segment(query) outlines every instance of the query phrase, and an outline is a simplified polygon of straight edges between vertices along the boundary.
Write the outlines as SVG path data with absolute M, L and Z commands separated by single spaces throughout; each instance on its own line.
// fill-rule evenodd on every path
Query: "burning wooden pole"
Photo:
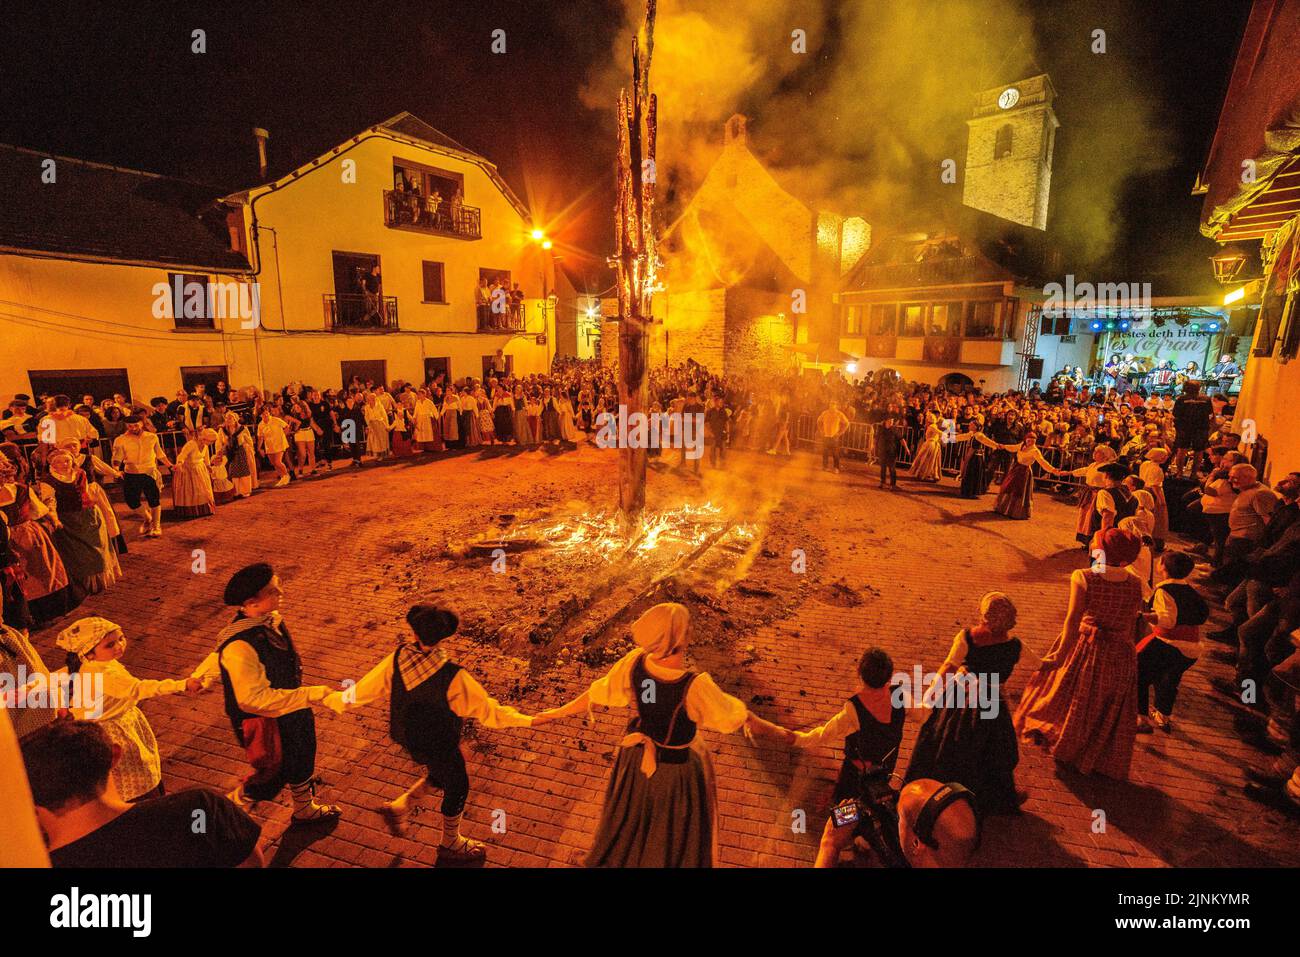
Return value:
M 653 214 L 655 185 L 656 99 L 649 89 L 656 0 L 647 0 L 644 57 L 640 37 L 633 40 L 632 88 L 620 92 L 619 110 L 617 200 L 615 214 L 617 283 L 619 306 L 619 395 L 623 413 L 629 416 L 647 413 L 647 367 L 648 337 L 657 264 Z M 644 508 L 647 459 L 646 448 L 620 448 L 619 479 L 619 507 L 626 522 L 639 518 Z

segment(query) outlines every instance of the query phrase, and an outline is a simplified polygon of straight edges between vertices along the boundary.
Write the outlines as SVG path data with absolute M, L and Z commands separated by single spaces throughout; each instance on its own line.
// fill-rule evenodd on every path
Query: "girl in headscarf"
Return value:
M 1130 567 L 1140 553 L 1141 538 L 1117 527 L 1104 531 L 1097 560 L 1090 569 L 1077 569 L 1071 576 L 1069 605 L 1062 631 L 1026 687 L 1013 720 L 1021 735 L 1047 747 L 1056 760 L 1086 773 L 1097 773 L 1127 781 L 1136 731 L 1137 692 L 1136 627 L 1142 604 L 1142 584 Z
M 1010 634 L 1018 614 L 1010 598 L 1001 592 L 989 592 L 980 600 L 980 624 L 964 628 L 955 635 L 949 654 L 937 672 L 935 687 L 925 699 L 931 708 L 915 744 L 905 781 L 924 779 L 959 782 L 974 793 L 982 814 L 1017 813 L 1025 795 L 1016 791 L 1014 777 L 1019 755 L 1016 734 L 1003 691 L 1021 654 L 1021 642 Z
M 784 732 L 750 714 L 743 702 L 723 692 L 708 674 L 689 670 L 685 663 L 691 614 L 682 604 L 662 603 L 649 608 L 631 627 L 636 646 L 572 703 L 542 714 L 544 720 L 586 712 L 595 704 L 635 710 L 621 739 L 593 845 L 585 863 L 591 867 L 711 867 L 715 857 L 716 787 L 710 754 L 698 730 L 702 728 L 728 733 L 758 727 L 785 738 Z
M 1114 448 L 1108 445 L 1098 445 L 1093 448 L 1091 464 L 1070 470 L 1069 475 L 1084 477 L 1085 484 L 1079 507 L 1079 516 L 1076 528 L 1076 538 L 1085 550 L 1089 549 L 1094 534 L 1098 531 L 1097 516 L 1095 505 L 1098 492 L 1108 485 L 1101 470 L 1104 466 L 1115 462 L 1118 456 Z
M 201 517 L 213 515 L 215 507 L 215 492 L 211 470 L 210 447 L 217 439 L 217 434 L 214 430 L 203 428 L 187 441 L 178 454 L 175 463 L 172 488 L 174 509 L 182 517 Z
M 155 680 L 137 679 L 120 662 L 128 643 L 119 625 L 100 617 L 82 618 L 59 633 L 55 643 L 67 653 L 67 665 L 52 676 L 58 685 L 73 677 L 75 692 L 61 701 L 77 720 L 99 721 L 113 743 L 121 747 L 122 757 L 113 767 L 112 774 L 121 797 L 129 801 L 162 794 L 160 757 L 154 731 L 138 706 L 141 701 L 162 695 L 198 691 L 201 686 L 199 678 Z
M 932 413 L 927 413 L 925 420 L 925 434 L 908 474 L 911 479 L 937 483 L 941 476 L 942 440 L 943 433 L 938 425 L 936 416 Z
M 0 447 L 0 519 L 7 525 L 12 559 L 0 573 L 8 576 L 15 582 L 25 601 L 33 624 L 38 626 L 59 617 L 77 606 L 84 599 L 84 593 L 70 583 L 66 568 L 46 526 L 49 510 L 26 480 L 26 463 L 16 446 L 7 443 Z
M 75 463 L 73 454 L 66 448 L 56 448 L 49 456 L 44 481 L 39 484 L 39 492 L 54 523 L 54 531 L 51 537 L 68 572 L 69 579 L 90 594 L 98 593 L 113 584 L 121 574 L 120 566 L 110 544 L 104 521 L 90 495 L 85 474 Z
M 390 452 L 389 430 L 391 425 L 389 415 L 384 405 L 373 392 L 367 392 L 364 400 L 363 413 L 365 425 L 367 450 L 375 455 L 377 459 L 382 461 L 388 457 Z

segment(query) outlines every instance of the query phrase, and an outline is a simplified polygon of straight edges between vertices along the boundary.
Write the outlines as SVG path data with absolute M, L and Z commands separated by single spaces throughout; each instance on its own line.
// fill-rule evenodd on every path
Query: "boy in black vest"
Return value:
M 1184 552 L 1169 551 L 1162 554 L 1157 561 L 1158 577 L 1163 578 L 1155 587 L 1151 601 L 1151 610 L 1146 616 L 1152 627 L 1151 632 L 1137 643 L 1138 679 L 1138 733 L 1150 733 L 1154 726 L 1166 731 L 1171 729 L 1170 717 L 1182 676 L 1195 662 L 1199 654 L 1201 625 L 1209 618 L 1209 609 L 1205 601 L 1186 580 L 1196 566 L 1193 558 Z M 1155 686 L 1155 705 L 1148 710 L 1149 688 Z
M 543 718 L 531 717 L 496 702 L 470 674 L 452 661 L 437 644 L 458 631 L 458 617 L 452 612 L 430 604 L 417 604 L 408 611 L 407 620 L 416 640 L 405 640 L 351 688 L 328 695 L 323 704 L 339 713 L 390 697 L 390 737 L 426 768 L 426 776 L 392 802 L 377 809 L 394 835 L 405 834 L 410 800 L 434 789 L 442 789 L 443 830 L 438 859 L 461 863 L 479 863 L 487 857 L 485 844 L 460 835 L 460 823 L 469 792 L 469 781 L 460 741 L 465 718 L 475 718 L 487 728 L 529 727 Z
M 233 622 L 220 632 L 218 649 L 191 675 L 209 685 L 219 673 L 224 692 L 225 708 L 238 741 L 244 748 L 254 772 L 229 796 L 238 804 L 276 798 L 286 785 L 290 788 L 295 809 L 290 822 L 300 824 L 334 820 L 342 814 L 338 806 L 315 802 L 316 733 L 312 705 L 322 702 L 331 691 L 327 686 L 303 686 L 301 660 L 278 610 L 283 591 L 270 563 L 257 563 L 237 571 L 225 588 L 224 604 L 240 608 Z

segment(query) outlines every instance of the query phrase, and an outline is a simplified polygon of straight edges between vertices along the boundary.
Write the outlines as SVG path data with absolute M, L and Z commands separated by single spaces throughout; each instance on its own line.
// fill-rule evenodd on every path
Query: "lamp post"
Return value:
M 542 283 L 541 311 L 543 328 L 542 333 L 547 336 L 547 342 L 546 351 L 548 372 L 550 367 L 549 307 L 551 299 L 549 288 L 549 278 L 545 260 L 543 258 L 540 271 Z M 533 229 L 531 233 L 532 241 L 543 251 L 550 254 L 552 263 L 558 258 L 551 252 L 553 248 L 553 242 L 542 229 Z

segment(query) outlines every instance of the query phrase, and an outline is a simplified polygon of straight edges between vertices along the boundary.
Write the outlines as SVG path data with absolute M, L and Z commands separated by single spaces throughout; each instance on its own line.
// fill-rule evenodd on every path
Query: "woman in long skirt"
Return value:
M 173 475 L 172 495 L 175 513 L 183 517 L 201 517 L 213 515 L 215 507 L 215 491 L 211 472 L 210 447 L 217 439 L 217 434 L 209 429 L 203 429 L 195 437 L 188 440 L 177 455 Z
M 484 389 L 480 387 L 476 392 L 475 396 L 478 406 L 478 421 L 482 444 L 492 444 L 498 441 L 495 429 L 495 423 L 492 402 Z
M 364 402 L 364 417 L 365 421 L 367 450 L 381 460 L 387 458 L 391 449 L 389 437 L 390 420 L 389 415 L 383 404 L 379 401 L 374 393 L 367 393 Z
M 534 391 L 527 396 L 525 407 L 531 445 L 539 445 L 542 440 L 542 426 L 541 422 L 542 410 L 542 403 L 540 395 Z
M 541 416 L 541 437 L 543 442 L 548 443 L 562 439 L 562 432 L 559 413 L 556 398 L 551 389 L 547 388 L 543 393 Z
M 227 473 L 234 490 L 234 497 L 245 498 L 250 497 L 258 482 L 256 455 L 253 436 L 235 413 L 227 413 L 224 420 L 223 433 Z
M 426 389 L 420 388 L 413 415 L 414 425 L 414 441 L 420 450 L 426 452 L 444 450 L 441 432 L 441 413 Z
M 449 387 L 445 396 L 441 412 L 442 432 L 443 440 L 448 448 L 464 448 L 463 437 L 459 427 L 460 415 L 460 405 L 459 396 L 454 387 Z
M 591 704 L 633 709 L 634 713 L 621 739 L 593 845 L 585 862 L 588 867 L 711 867 L 714 860 L 717 815 L 716 788 L 712 760 L 698 730 L 702 728 L 728 733 L 767 724 L 751 716 L 743 702 L 723 692 L 707 673 L 693 672 L 686 666 L 690 613 L 684 605 L 664 602 L 649 609 L 632 625 L 632 637 L 637 646 L 575 700 L 544 715 L 557 718 L 589 711 Z M 648 686 L 656 690 L 651 696 L 643 692 Z
M 1020 444 L 1000 444 L 986 439 L 986 444 L 990 447 L 1013 453 L 1013 461 L 1002 483 L 995 504 L 995 511 L 1009 518 L 1025 520 L 1032 516 L 1033 477 L 1032 467 L 1035 463 L 1049 473 L 1060 475 L 1065 473 L 1046 462 L 1036 444 L 1037 435 L 1030 431 Z
M 1115 462 L 1118 455 L 1113 447 L 1102 444 L 1094 447 L 1091 464 L 1070 470 L 1068 474 L 1084 478 L 1085 486 L 1080 502 L 1078 520 L 1076 526 L 1076 539 L 1087 551 L 1094 535 L 1098 530 L 1095 505 L 1098 492 L 1106 487 L 1107 483 L 1101 470 L 1103 466 Z
M 560 438 L 567 443 L 577 444 L 583 437 L 575 425 L 575 417 L 570 398 L 567 394 L 561 394 L 556 403 L 560 426 Z
M 1071 576 L 1069 606 L 1062 632 L 1027 685 L 1014 717 L 1015 728 L 1027 739 L 1046 745 L 1056 760 L 1086 773 L 1096 772 L 1120 780 L 1128 779 L 1137 723 L 1137 665 L 1135 645 L 1136 627 L 1142 604 L 1142 583 L 1129 567 L 1141 551 L 1141 540 L 1135 535 L 1113 527 L 1102 534 L 1101 560 L 1090 569 L 1077 569 Z
M 503 386 L 497 386 L 495 392 L 493 415 L 494 431 L 497 441 L 504 444 L 515 440 L 514 419 L 514 402 L 510 393 Z
M 90 594 L 98 593 L 112 584 L 121 574 L 120 566 L 111 548 L 104 523 L 89 494 L 84 472 L 76 467 L 71 451 L 56 448 L 49 456 L 46 475 L 40 487 L 40 494 L 55 524 L 52 540 L 67 570 L 69 579 Z
M 515 438 L 518 445 L 529 446 L 535 444 L 527 410 L 527 404 L 522 385 L 517 385 L 514 390 L 512 401 L 513 411 L 513 426 Z
M 939 427 L 935 416 L 931 413 L 926 416 L 925 434 L 907 475 L 912 479 L 929 482 L 939 482 L 941 475 L 942 445 L 943 432 Z
M 16 568 L 12 571 L 0 569 L 0 574 L 13 574 L 35 625 L 41 625 L 61 616 L 77 606 L 86 594 L 71 583 L 65 566 L 42 520 L 49 515 L 49 510 L 31 487 L 19 478 L 19 467 L 14 456 L 20 455 L 14 446 L 8 445 L 0 450 L 0 511 L 9 531 L 9 546 Z
M 402 458 L 410 457 L 415 453 L 410 436 L 411 425 L 409 413 L 405 405 L 398 403 L 393 410 L 390 428 L 390 441 L 393 457 Z
M 1163 548 L 1163 544 L 1169 535 L 1169 514 L 1164 489 L 1165 472 L 1163 467 L 1169 456 L 1169 451 L 1161 447 L 1149 449 L 1139 469 L 1139 476 L 1143 481 L 1145 489 L 1150 492 L 1154 500 L 1154 529 L 1151 536 L 1158 550 Z
M 1003 690 L 1022 652 L 1020 641 L 1009 634 L 1016 621 L 1016 607 L 1006 595 L 993 591 L 981 598 L 981 624 L 960 630 L 938 674 L 938 694 L 914 745 L 905 781 L 924 779 L 961 783 L 974 793 L 982 814 L 1017 813 L 1023 797 L 1015 789 L 1014 772 L 1020 758 L 1016 734 Z M 991 706 L 979 689 L 986 689 L 997 697 Z
M 991 476 L 987 447 L 976 439 L 984 437 L 976 420 L 970 420 L 967 433 L 952 436 L 951 441 L 955 443 L 968 443 L 964 450 L 961 468 L 959 475 L 959 494 L 961 498 L 975 499 L 986 493 Z

